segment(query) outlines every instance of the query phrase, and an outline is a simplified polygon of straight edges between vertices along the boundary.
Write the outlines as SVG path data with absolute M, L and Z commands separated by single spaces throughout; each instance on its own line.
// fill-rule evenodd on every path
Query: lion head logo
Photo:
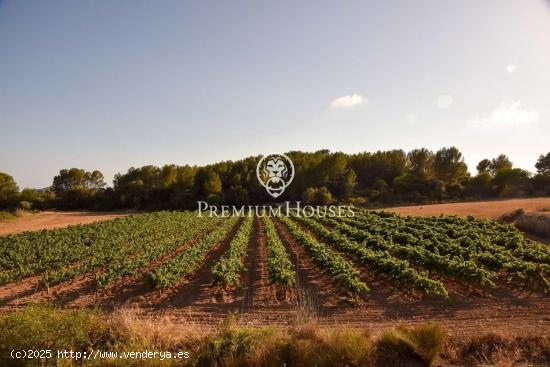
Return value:
M 281 153 L 271 153 L 261 158 L 257 166 L 257 176 L 260 183 L 265 187 L 267 191 L 272 197 L 276 198 L 280 196 L 292 181 L 294 177 L 294 166 L 289 157 Z

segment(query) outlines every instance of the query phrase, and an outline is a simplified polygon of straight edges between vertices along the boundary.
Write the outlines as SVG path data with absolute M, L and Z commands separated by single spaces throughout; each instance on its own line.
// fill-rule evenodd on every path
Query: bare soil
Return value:
M 518 209 L 534 211 L 539 211 L 543 209 L 550 209 L 550 197 L 544 198 L 510 199 L 502 200 L 497 200 L 469 202 L 438 204 L 392 207 L 382 209 L 394 212 L 404 215 L 417 216 L 438 216 L 442 214 L 453 215 L 468 216 L 469 215 L 482 218 L 494 219 Z
M 46 229 L 51 229 L 65 227 L 71 225 L 92 223 L 98 221 L 111 220 L 117 218 L 128 216 L 131 212 L 73 212 L 51 211 L 42 212 L 22 217 L 6 222 L 0 221 L 0 236 L 28 231 L 36 231 Z

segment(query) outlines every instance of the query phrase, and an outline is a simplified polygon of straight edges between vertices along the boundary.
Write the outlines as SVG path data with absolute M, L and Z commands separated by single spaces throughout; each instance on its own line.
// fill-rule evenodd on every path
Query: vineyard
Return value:
M 351 217 L 307 217 L 295 215 L 287 217 L 250 216 L 219 218 L 199 217 L 193 212 L 160 212 L 134 215 L 108 221 L 38 232 L 28 232 L 0 237 L 0 310 L 13 310 L 29 302 L 47 301 L 70 307 L 103 307 L 138 306 L 146 313 L 170 313 L 213 322 L 230 312 L 241 314 L 244 320 L 262 320 L 266 322 L 287 322 L 307 303 L 315 315 L 336 322 L 374 321 L 421 316 L 438 317 L 444 314 L 465 312 L 467 317 L 475 318 L 484 306 L 504 318 L 512 307 L 518 307 L 536 322 L 548 312 L 550 287 L 550 248 L 527 238 L 512 226 L 493 221 L 453 216 L 425 217 L 405 217 L 388 212 L 358 211 Z

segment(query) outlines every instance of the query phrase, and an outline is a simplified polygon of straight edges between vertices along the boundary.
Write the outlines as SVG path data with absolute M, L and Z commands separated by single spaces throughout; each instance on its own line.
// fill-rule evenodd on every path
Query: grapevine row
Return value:
M 147 276 L 149 283 L 154 287 L 158 289 L 164 289 L 179 283 L 182 277 L 195 271 L 201 262 L 217 243 L 222 240 L 229 230 L 237 221 L 239 217 L 232 217 L 226 219 L 215 229 L 200 239 L 190 247 L 185 250 L 165 263 L 149 272 Z
M 311 256 L 314 262 L 318 265 L 330 276 L 332 280 L 337 286 L 341 286 L 353 294 L 357 294 L 363 291 L 369 291 L 368 287 L 359 277 L 359 272 L 353 267 L 352 263 L 347 260 L 339 254 L 331 249 L 327 246 L 319 242 L 310 234 L 303 230 L 289 218 L 280 216 L 280 220 L 286 225 L 290 232 L 296 239 L 306 250 Z
M 329 225 L 336 231 L 360 243 L 369 248 L 388 252 L 395 257 L 405 259 L 431 272 L 439 273 L 467 283 L 474 282 L 484 287 L 495 287 L 493 273 L 477 266 L 476 262 L 469 260 L 465 260 L 456 256 L 445 256 L 429 251 L 420 245 L 411 246 L 398 244 L 386 240 L 381 236 L 368 233 L 368 232 L 330 218 L 320 218 L 319 221 Z
M 410 217 L 405 218 L 389 213 L 369 213 L 362 213 L 356 218 L 339 218 L 338 221 L 349 224 L 353 228 L 366 231 L 371 234 L 378 235 L 389 241 L 406 246 L 425 249 L 433 253 L 469 261 L 495 272 L 505 270 L 511 278 L 518 280 L 530 288 L 550 292 L 550 282 L 546 279 L 545 274 L 550 274 L 550 267 L 544 263 L 533 263 L 515 255 L 512 249 L 507 249 L 492 243 L 491 238 L 495 233 L 485 231 L 487 227 L 495 227 L 488 221 L 482 221 L 469 218 L 447 217 L 432 218 Z M 472 225 L 468 230 L 467 224 L 463 224 L 468 222 Z
M 309 218 L 294 218 L 300 221 L 322 239 L 344 253 L 351 255 L 355 261 L 387 276 L 407 288 L 418 291 L 424 294 L 430 294 L 445 297 L 449 294 L 441 282 L 434 280 L 410 267 L 407 262 L 393 257 L 387 252 L 373 250 L 351 240 L 344 235 L 330 230 L 324 226 Z
M 268 276 L 271 283 L 277 284 L 287 288 L 295 285 L 295 272 L 289 256 L 276 230 L 272 220 L 266 216 L 261 218 L 266 237 L 267 259 L 267 264 Z
M 253 216 L 246 216 L 241 226 L 231 241 L 229 249 L 212 267 L 211 271 L 214 279 L 214 283 L 221 284 L 225 287 L 231 285 L 240 286 L 240 274 L 246 270 L 243 262 L 246 254 L 249 241 L 253 226 Z

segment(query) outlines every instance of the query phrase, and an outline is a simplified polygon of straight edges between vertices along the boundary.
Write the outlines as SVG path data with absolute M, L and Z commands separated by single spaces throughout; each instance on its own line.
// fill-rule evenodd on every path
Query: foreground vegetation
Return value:
M 313 366 L 326 367 L 353 366 L 440 366 L 457 365 L 478 366 L 490 364 L 505 366 L 520 362 L 531 365 L 544 366 L 550 364 L 550 337 L 515 337 L 480 332 L 479 336 L 458 339 L 446 336 L 445 331 L 435 324 L 425 324 L 412 327 L 400 326 L 390 330 L 343 329 L 321 329 L 312 322 L 287 329 L 273 327 L 251 328 L 237 326 L 236 317 L 230 317 L 216 329 L 206 331 L 198 325 L 176 324 L 166 319 L 155 320 L 139 318 L 135 312 L 124 310 L 109 314 L 86 310 L 65 310 L 46 305 L 31 305 L 22 310 L 0 317 L 0 366 L 32 366 L 51 365 L 74 366 L 172 366 Z M 72 350 L 76 352 L 105 351 L 115 352 L 168 351 L 172 353 L 187 352 L 189 357 L 175 360 L 106 358 L 102 359 L 58 360 L 54 357 L 47 359 L 14 359 L 9 356 L 12 350 L 45 350 Z

